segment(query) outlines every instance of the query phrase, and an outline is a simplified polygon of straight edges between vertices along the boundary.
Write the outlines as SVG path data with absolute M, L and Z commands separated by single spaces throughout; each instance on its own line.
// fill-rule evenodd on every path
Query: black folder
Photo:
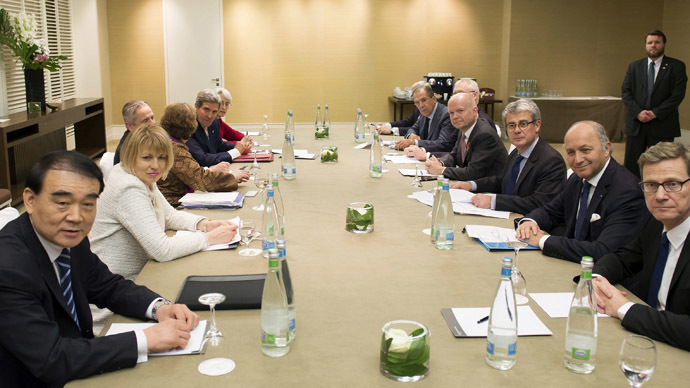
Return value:
M 246 275 L 199 276 L 188 276 L 183 283 L 175 303 L 186 304 L 192 311 L 207 311 L 209 307 L 200 303 L 198 299 L 202 294 L 215 292 L 225 294 L 226 300 L 222 303 L 215 306 L 215 309 L 221 310 L 240 309 L 259 309 L 261 306 L 262 295 L 266 274 L 250 274 Z

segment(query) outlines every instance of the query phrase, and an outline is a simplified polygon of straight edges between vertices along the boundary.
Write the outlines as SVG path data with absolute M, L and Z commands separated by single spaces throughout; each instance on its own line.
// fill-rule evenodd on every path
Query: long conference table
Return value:
M 260 310 L 226 310 L 217 312 L 218 327 L 225 335 L 218 347 L 209 346 L 203 355 L 153 357 L 136 367 L 72 382 L 69 387 L 167 386 L 172 387 L 392 387 L 401 385 L 378 372 L 381 329 L 386 322 L 401 319 L 420 321 L 431 330 L 430 375 L 413 385 L 420 387 L 481 386 L 536 387 L 626 386 L 627 382 L 617 363 L 622 340 L 629 334 L 616 318 L 599 318 L 596 369 L 591 375 L 579 375 L 566 370 L 563 365 L 566 318 L 552 319 L 530 298 L 529 305 L 554 335 L 518 338 L 516 367 L 508 371 L 496 371 L 484 362 L 486 338 L 454 338 L 441 313 L 442 308 L 491 306 L 499 279 L 501 257 L 513 252 L 490 252 L 461 231 L 466 224 L 487 224 L 510 227 L 513 221 L 455 214 L 455 245 L 451 251 L 438 251 L 423 233 L 430 208 L 406 196 L 419 189 L 410 186 L 412 178 L 400 176 L 397 168 L 414 166 L 385 164 L 383 178 L 373 179 L 368 176 L 369 150 L 354 150 L 353 126 L 335 124 L 330 139 L 314 140 L 312 127 L 297 126 L 295 148 L 317 152 L 324 145 L 339 146 L 339 163 L 326 165 L 317 160 L 297 160 L 297 180 L 279 180 L 286 211 L 287 256 L 295 292 L 297 319 L 297 336 L 288 355 L 277 360 L 262 355 L 260 340 Z M 149 262 L 136 280 L 173 301 L 186 276 L 266 273 L 268 261 L 262 257 L 241 257 L 236 250 L 202 252 L 167 263 Z M 521 252 L 519 266 L 527 281 L 528 292 L 574 292 L 573 276 L 578 275 L 581 265 L 547 257 L 537 251 Z M 645 387 L 663 387 L 687 385 L 683 372 L 690 363 L 690 353 L 657 341 L 658 367 Z M 346 205 L 354 201 L 370 202 L 375 208 L 375 231 L 369 235 L 354 235 L 345 230 Z M 234 360 L 237 368 L 229 374 L 211 378 L 196 371 L 200 361 L 221 356 Z M 260 199 L 247 197 L 243 208 L 235 211 L 199 210 L 210 219 L 239 217 L 254 219 L 260 226 L 262 213 L 250 209 Z M 281 148 L 282 128 L 271 129 L 270 148 Z M 279 172 L 280 158 L 260 166 L 266 171 Z M 240 185 L 240 192 L 257 189 L 249 183 Z M 110 322 L 136 322 L 117 315 Z M 423 182 L 424 189 L 432 189 L 437 182 Z M 210 312 L 201 311 L 201 319 L 210 319 Z

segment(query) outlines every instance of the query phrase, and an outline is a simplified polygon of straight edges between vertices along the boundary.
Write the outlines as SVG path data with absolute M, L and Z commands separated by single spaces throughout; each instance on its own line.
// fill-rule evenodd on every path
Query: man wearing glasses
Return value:
M 603 257 L 594 265 L 593 272 L 602 276 L 593 279 L 599 311 L 620 319 L 626 329 L 686 350 L 690 350 L 690 251 L 684 248 L 690 229 L 690 148 L 678 143 L 662 142 L 649 148 L 638 160 L 643 179 L 640 183 L 647 207 L 653 216 L 627 245 L 613 253 Z M 648 304 L 631 303 L 623 293 L 611 285 L 620 282 L 639 273 L 639 296 Z
M 449 152 L 453 147 L 457 138 L 457 131 L 453 129 L 450 120 L 447 107 L 441 104 L 437 103 L 434 93 L 429 83 L 425 83 L 413 91 L 413 100 L 416 107 L 420 111 L 420 116 L 414 124 L 407 132 L 404 139 L 399 140 L 396 144 L 396 149 L 403 150 L 408 147 L 414 145 L 425 148 L 429 152 Z M 386 131 L 380 131 L 381 134 L 386 134 Z
M 642 226 L 649 216 L 644 204 L 644 199 L 636 177 L 611 157 L 611 144 L 602 125 L 592 121 L 581 121 L 572 125 L 565 135 L 566 159 L 573 172 L 561 193 L 548 203 L 530 212 L 522 220 L 515 220 L 518 224 L 516 234 L 517 238 L 542 249 L 542 254 L 579 263 L 583 256 L 592 256 L 595 261 L 629 242 L 633 234 Z M 564 232 L 556 235 L 563 228 Z M 549 231 L 552 235 L 547 234 L 543 231 Z
M 545 141 L 540 140 L 539 135 L 541 120 L 540 110 L 532 100 L 520 99 L 509 104 L 504 110 L 502 116 L 509 138 L 515 149 L 511 153 L 501 174 L 480 178 L 473 181 L 462 181 L 455 183 L 450 187 L 476 192 L 487 192 L 493 194 L 475 194 L 471 202 L 478 207 L 525 214 L 547 203 L 561 191 L 566 181 L 566 168 L 562 156 Z

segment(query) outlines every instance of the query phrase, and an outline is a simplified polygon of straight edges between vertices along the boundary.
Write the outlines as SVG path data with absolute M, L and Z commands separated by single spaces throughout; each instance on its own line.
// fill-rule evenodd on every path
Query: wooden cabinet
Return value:
M 106 151 L 106 141 L 103 99 L 78 98 L 65 101 L 61 109 L 53 112 L 35 113 L 20 112 L 9 116 L 9 121 L 0 123 L 2 134 L 0 138 L 0 148 L 3 152 L 0 156 L 0 188 L 11 189 L 13 204 L 21 202 L 25 179 L 30 169 L 42 156 L 51 151 L 66 149 L 65 128 L 70 125 L 74 125 L 74 131 L 76 150 L 92 158 L 99 156 Z

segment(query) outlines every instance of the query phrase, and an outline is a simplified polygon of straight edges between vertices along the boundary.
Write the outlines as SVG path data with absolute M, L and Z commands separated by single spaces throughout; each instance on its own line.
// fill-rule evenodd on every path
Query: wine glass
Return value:
M 256 256 L 262 252 L 258 249 L 249 248 L 250 243 L 252 242 L 256 235 L 255 230 L 255 225 L 253 220 L 247 219 L 243 219 L 240 226 L 239 231 L 241 238 L 241 244 L 245 245 L 245 248 L 239 251 L 240 256 Z
M 264 118 L 264 122 L 262 126 L 262 128 L 261 135 L 264 140 L 266 140 L 269 138 L 268 129 L 269 128 L 268 121 L 268 114 L 264 114 L 263 116 Z
M 515 254 L 511 274 L 511 279 L 517 304 L 522 305 L 528 303 L 526 284 L 526 280 L 524 276 L 520 271 L 518 265 L 518 256 L 520 249 L 525 248 L 529 245 L 524 242 L 515 239 L 511 239 L 504 234 L 497 231 L 494 231 L 500 242 L 507 244 L 510 247 L 514 249 Z
M 637 388 L 639 387 L 650 378 L 655 369 L 656 363 L 657 353 L 654 341 L 646 337 L 638 335 L 631 335 L 624 339 L 621 348 L 619 358 L 619 362 L 621 369 L 628 380 L 630 387 Z
M 421 181 L 419 175 L 419 169 L 420 165 L 419 163 L 415 163 L 415 176 L 411 184 L 411 186 L 416 187 L 422 187 Z
M 260 166 L 257 160 L 257 150 L 253 150 L 253 155 L 254 159 L 251 167 L 249 173 L 250 171 L 250 177 L 253 177 L 256 171 L 260 169 Z
M 224 336 L 218 329 L 216 325 L 215 314 L 215 306 L 225 301 L 226 298 L 224 294 L 218 293 L 207 293 L 200 296 L 198 300 L 201 304 L 208 305 L 210 309 L 212 317 L 211 321 L 211 325 L 209 329 L 205 335 L 204 339 L 210 339 L 214 341 L 219 340 L 217 339 Z
M 252 210 L 259 211 L 264 211 L 264 206 L 263 202 L 264 202 L 263 194 L 266 186 L 270 183 L 267 172 L 263 171 L 259 169 L 255 171 L 254 176 L 254 183 L 260 190 L 259 194 L 261 199 L 261 203 L 253 207 L 252 206 Z

